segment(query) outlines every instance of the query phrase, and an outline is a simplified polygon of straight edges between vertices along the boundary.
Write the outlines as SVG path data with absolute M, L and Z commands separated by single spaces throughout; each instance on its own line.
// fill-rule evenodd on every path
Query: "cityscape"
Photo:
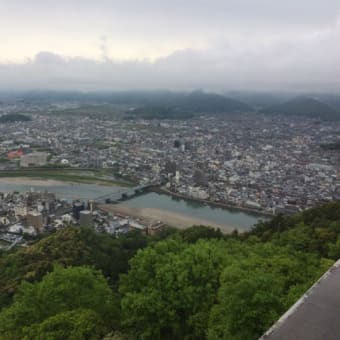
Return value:
M 2 178 L 10 173 L 25 177 L 30 169 L 43 175 L 56 170 L 67 176 L 65 171 L 87 169 L 102 172 L 102 176 L 93 178 L 92 182 L 103 180 L 119 185 L 128 183 L 136 187 L 150 187 L 154 190 L 172 196 L 218 206 L 252 212 L 264 216 L 295 213 L 340 198 L 340 158 L 337 152 L 326 146 L 339 143 L 340 123 L 294 116 L 290 117 L 248 113 L 229 115 L 226 119 L 217 114 L 201 115 L 188 119 L 147 119 L 125 117 L 130 109 L 120 108 L 119 113 L 109 118 L 96 116 L 96 106 L 84 107 L 75 102 L 23 104 L 19 102 L 3 102 L 0 108 L 2 115 L 26 113 L 30 120 L 0 124 L 1 141 L 0 145 Z M 68 200 L 47 193 L 48 187 L 39 194 L 32 185 L 33 192 L 2 194 L 2 222 L 5 241 L 18 241 L 16 237 L 8 236 L 7 232 L 35 234 L 75 223 L 85 224 L 79 221 L 79 214 L 74 213 L 74 205 L 80 199 Z M 149 220 L 137 215 L 130 216 L 125 210 L 106 210 L 112 201 L 111 196 L 103 194 L 107 198 L 104 202 L 96 202 L 96 197 L 86 197 L 80 205 L 86 214 L 91 210 L 91 218 L 86 223 L 100 230 L 113 233 L 126 232 L 132 228 L 149 230 L 151 225 L 167 225 L 166 221 Z M 42 202 L 45 194 L 53 196 L 53 203 L 47 210 Z M 62 114 L 66 109 L 75 109 L 84 114 L 76 116 Z M 38 195 L 34 205 L 28 204 L 32 195 Z M 99 203 L 108 203 L 105 210 Z M 120 194 L 114 200 L 125 198 Z M 118 108 L 112 107 L 114 113 Z M 67 179 L 72 182 L 72 176 Z
M 0 340 L 340 340 L 340 0 L 241 0 L 187 0 L 183 1 L 135 0 L 115 1 L 109 0 L 3 1 L 0 9 Z

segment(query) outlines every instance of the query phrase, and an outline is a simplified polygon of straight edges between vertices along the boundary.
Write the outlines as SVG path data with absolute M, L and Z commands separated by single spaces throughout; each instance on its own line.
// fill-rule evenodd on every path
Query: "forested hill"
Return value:
M 226 97 L 221 95 L 210 93 L 206 93 L 202 91 L 196 91 L 184 96 L 180 99 L 179 99 L 177 104 L 179 107 L 189 111 L 198 112 L 224 113 L 247 112 L 253 111 L 253 108 L 247 104 L 238 100 Z M 176 103 L 173 104 L 176 105 Z
M 184 119 L 193 117 L 196 114 L 201 114 L 218 113 L 225 114 L 254 111 L 252 107 L 240 101 L 217 94 L 202 92 L 204 91 L 195 91 L 189 94 L 181 93 L 168 93 L 168 96 L 161 92 L 160 94 L 153 97 L 132 95 L 125 97 L 126 103 L 133 103 L 137 106 L 135 110 L 129 112 L 136 117 L 150 119 L 154 118 L 161 119 Z M 115 100 L 122 99 L 115 97 Z
M 265 243 L 270 242 L 278 245 L 289 246 L 295 250 L 317 254 L 321 257 L 329 258 L 335 260 L 340 259 L 340 202 L 336 201 L 325 204 L 325 205 L 313 208 L 291 216 L 287 216 L 279 215 L 275 217 L 270 221 L 258 223 L 250 232 L 242 236 L 248 238 L 255 237 Z
M 269 114 L 276 114 L 289 115 L 302 116 L 310 118 L 319 118 L 323 120 L 340 120 L 340 114 L 333 108 L 327 104 L 318 100 L 312 98 L 306 97 L 298 97 L 285 102 L 281 104 L 277 104 L 263 109 L 262 112 Z
M 19 122 L 23 122 L 30 121 L 31 119 L 30 117 L 25 115 L 12 113 L 13 114 L 5 114 L 1 116 L 0 117 L 0 123 L 8 123 Z
M 161 97 L 162 98 L 157 97 L 152 100 L 147 101 L 151 104 L 147 105 L 138 106 L 133 110 L 128 112 L 128 118 L 132 117 L 150 119 L 184 119 L 191 118 L 196 114 L 203 114 L 216 113 L 225 114 L 245 112 L 249 112 L 253 111 L 253 108 L 240 101 L 225 97 L 217 94 L 207 93 L 200 91 L 196 91 L 189 94 L 178 94 L 175 96 L 170 96 L 165 98 Z
M 335 202 L 289 217 L 277 216 L 273 220 L 260 223 L 246 234 L 223 235 L 220 231 L 200 226 L 181 231 L 167 229 L 153 237 L 134 232 L 118 238 L 103 234 L 96 234 L 92 230 L 70 227 L 49 235 L 28 248 L 0 254 L 0 339 L 60 339 L 64 338 L 85 339 L 214 339 L 256 339 L 266 330 L 323 274 L 340 255 L 340 202 Z

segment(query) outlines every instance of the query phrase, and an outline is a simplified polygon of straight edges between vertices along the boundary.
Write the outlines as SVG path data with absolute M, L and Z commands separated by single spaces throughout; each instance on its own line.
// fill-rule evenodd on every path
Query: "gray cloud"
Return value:
M 45 27 L 48 36 L 47 43 L 42 39 L 39 49 L 56 52 L 38 52 L 33 58 L 23 62 L 0 62 L 0 89 L 66 89 L 89 90 L 112 90 L 146 88 L 166 88 L 180 90 L 203 88 L 214 90 L 253 89 L 304 90 L 325 90 L 340 91 L 340 2 L 336 0 L 289 0 L 283 1 L 261 0 L 174 0 L 170 2 L 165 0 L 121 1 L 98 0 L 95 7 L 91 0 L 63 0 L 57 1 L 25 0 L 30 6 L 22 6 L 22 1 L 4 1 L 0 3 L 0 12 L 16 13 L 14 24 L 21 21 L 38 37 Z M 176 46 L 174 52 L 154 60 L 143 59 L 143 53 L 136 53 L 135 60 L 119 60 L 116 54 L 121 44 L 126 42 L 127 46 L 133 48 L 136 41 L 145 47 Z M 92 36 L 94 46 L 98 51 L 98 60 L 81 52 L 78 58 L 71 46 L 61 51 L 53 45 L 55 35 L 76 46 L 78 41 L 87 42 Z M 25 39 L 14 29 L 6 35 L 6 40 L 13 35 L 13 39 Z M 7 25 L 6 19 L 0 25 Z

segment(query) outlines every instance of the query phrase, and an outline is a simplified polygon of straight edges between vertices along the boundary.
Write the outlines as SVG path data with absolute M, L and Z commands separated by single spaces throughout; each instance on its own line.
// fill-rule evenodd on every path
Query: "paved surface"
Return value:
M 331 267 L 310 290 L 279 319 L 277 323 L 262 336 L 259 340 L 340 340 L 340 259 L 336 264 Z

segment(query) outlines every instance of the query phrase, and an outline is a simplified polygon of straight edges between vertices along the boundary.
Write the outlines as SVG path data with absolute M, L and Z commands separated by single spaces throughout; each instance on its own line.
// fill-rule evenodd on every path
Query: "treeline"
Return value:
M 278 216 L 267 222 L 260 222 L 249 233 L 224 235 L 218 230 L 201 226 L 193 227 L 183 231 L 168 228 L 153 237 L 134 232 L 117 238 L 104 234 L 96 234 L 91 230 L 69 227 L 44 238 L 28 248 L 15 250 L 9 253 L 0 253 L 0 339 L 227 339 L 256 339 L 267 329 L 326 271 L 340 254 L 340 203 L 331 203 L 290 217 Z
M 275 245 L 287 247 L 297 251 L 316 254 L 320 257 L 336 260 L 340 258 L 340 202 L 331 202 L 322 206 L 313 208 L 291 216 L 278 215 L 269 221 L 259 223 L 248 233 L 239 237 L 246 239 L 251 239 L 255 238 L 262 242 L 271 243 Z
M 12 113 L 10 114 L 5 114 L 1 116 L 0 117 L 0 123 L 5 123 L 22 122 L 31 121 L 31 118 L 28 116 L 20 114 Z
M 321 144 L 320 147 L 325 150 L 340 150 L 340 143 L 338 142 L 334 142 L 336 143 L 329 143 Z

